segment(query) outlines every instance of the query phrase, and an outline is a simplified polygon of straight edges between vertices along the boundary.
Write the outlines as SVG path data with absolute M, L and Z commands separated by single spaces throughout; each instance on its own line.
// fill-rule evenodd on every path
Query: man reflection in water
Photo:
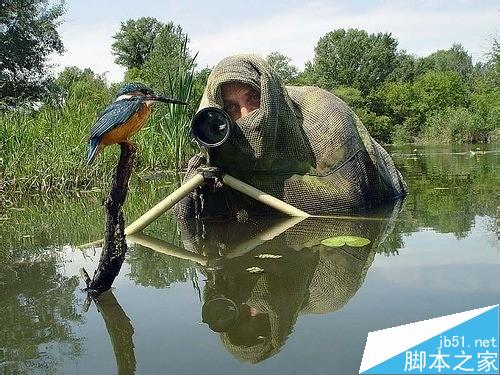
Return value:
M 252 255 L 236 258 L 227 263 L 223 270 L 208 273 L 208 281 L 204 291 L 204 305 L 202 311 L 202 317 L 212 330 L 220 333 L 221 340 L 226 349 L 241 360 L 256 363 L 276 354 L 284 344 L 294 325 L 299 312 L 308 299 L 308 289 L 315 267 L 319 261 L 319 254 L 305 250 L 298 252 L 294 251 L 277 261 L 265 262 L 265 273 L 252 275 L 246 271 L 252 260 Z M 277 252 L 273 246 L 273 253 L 284 256 L 287 249 Z
M 295 225 L 292 229 L 240 256 L 219 257 L 228 249 L 233 249 L 242 238 L 253 238 L 266 224 L 251 222 L 222 226 L 218 224 L 204 223 L 203 230 L 195 229 L 196 224 L 186 221 L 181 223 L 181 231 L 185 248 L 217 260 L 202 270 L 207 276 L 207 283 L 203 292 L 202 320 L 214 331 L 219 333 L 223 345 L 239 360 L 254 363 L 262 361 L 276 354 L 281 348 L 292 331 L 298 316 L 302 314 L 319 314 L 336 311 L 347 303 L 361 286 L 374 257 L 375 249 L 386 235 L 387 221 L 358 222 L 327 219 L 315 220 L 309 219 Z M 367 237 L 371 240 L 370 244 L 360 248 L 330 248 L 319 243 L 322 239 L 342 234 Z M 246 269 L 252 266 L 263 268 L 264 272 L 251 275 Z M 270 254 L 282 256 L 276 259 L 259 258 L 258 254 Z

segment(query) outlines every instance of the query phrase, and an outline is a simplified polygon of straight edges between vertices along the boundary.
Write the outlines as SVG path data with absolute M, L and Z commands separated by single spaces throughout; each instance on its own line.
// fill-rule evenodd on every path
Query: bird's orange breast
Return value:
M 127 141 L 130 136 L 136 133 L 142 128 L 150 113 L 150 107 L 144 103 L 142 103 L 138 111 L 130 117 L 128 121 L 116 127 L 112 130 L 105 134 L 101 137 L 100 142 L 105 146 L 109 145 L 123 142 Z

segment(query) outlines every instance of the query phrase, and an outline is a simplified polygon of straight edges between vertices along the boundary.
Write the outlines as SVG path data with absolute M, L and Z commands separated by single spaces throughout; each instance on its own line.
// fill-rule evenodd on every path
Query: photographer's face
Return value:
M 224 109 L 230 116 L 233 121 L 235 121 L 246 115 L 252 111 L 260 107 L 260 92 L 255 89 L 251 86 L 240 82 L 230 82 L 222 86 L 222 96 L 224 104 Z

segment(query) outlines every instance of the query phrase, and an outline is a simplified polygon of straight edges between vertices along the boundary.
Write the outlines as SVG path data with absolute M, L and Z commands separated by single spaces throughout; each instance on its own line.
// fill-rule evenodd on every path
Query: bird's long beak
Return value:
M 185 105 L 189 104 L 185 102 L 177 99 L 163 96 L 155 95 L 151 95 L 146 98 L 148 100 L 158 101 L 160 102 L 177 104 Z

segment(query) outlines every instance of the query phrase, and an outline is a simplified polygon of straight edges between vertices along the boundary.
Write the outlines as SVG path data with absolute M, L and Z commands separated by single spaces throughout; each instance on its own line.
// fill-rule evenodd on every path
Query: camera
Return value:
M 212 148 L 222 145 L 228 138 L 230 134 L 232 121 L 226 112 L 216 107 L 207 107 L 196 113 L 191 122 L 191 132 L 196 141 L 202 146 Z

